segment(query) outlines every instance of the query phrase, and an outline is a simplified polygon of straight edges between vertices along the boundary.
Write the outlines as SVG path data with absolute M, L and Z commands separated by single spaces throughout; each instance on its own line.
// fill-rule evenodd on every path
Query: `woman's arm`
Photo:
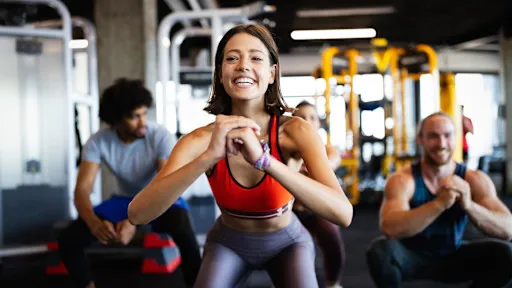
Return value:
M 328 159 L 331 164 L 332 169 L 335 170 L 340 166 L 341 162 L 341 157 L 337 150 L 332 146 L 333 145 L 328 144 L 326 145 L 325 146 L 326 150 Z
M 341 161 L 341 157 L 334 147 L 330 145 L 326 145 L 325 147 L 326 147 L 327 156 L 331 165 L 332 169 L 335 170 L 340 166 Z M 291 157 L 288 161 L 287 166 L 291 168 L 292 170 L 297 171 L 305 175 L 307 175 L 307 170 L 304 163 L 303 159 L 301 158 L 296 159 L 295 157 Z
M 310 177 L 301 174 L 293 170 L 285 164 L 271 157 L 269 166 L 267 161 L 261 161 L 262 169 L 278 181 L 303 204 L 316 213 L 334 223 L 343 226 L 349 226 L 352 220 L 353 208 L 348 200 L 335 176 L 328 159 L 325 147 L 313 126 L 301 118 L 295 117 L 283 124 L 283 129 L 289 143 L 299 152 L 306 165 Z M 233 129 L 227 136 L 227 150 L 234 154 L 241 152 L 245 160 L 253 165 L 257 162 L 264 153 L 259 141 L 254 132 L 247 128 Z
M 168 160 L 165 165 L 148 185 L 134 197 L 128 208 L 128 218 L 131 224 L 147 224 L 164 213 L 180 196 L 198 177 L 214 164 L 213 159 L 204 153 L 207 148 L 209 140 L 207 134 L 204 130 L 198 129 L 179 140 L 171 153 Z
M 301 202 L 311 210 L 334 223 L 343 226 L 349 226 L 352 220 L 353 212 L 353 208 L 337 180 L 327 155 L 325 146 L 317 133 L 311 125 L 302 119 L 298 118 L 292 118 L 285 124 L 284 129 L 286 135 L 294 144 L 301 155 L 307 169 L 309 177 L 303 175 L 294 171 L 279 161 L 272 159 L 270 166 L 264 170 L 277 180 L 297 198 Z
M 195 130 L 181 139 L 174 148 L 166 164 L 149 185 L 136 195 L 128 207 L 128 219 L 133 224 L 141 224 L 148 223 L 163 214 L 198 177 L 212 167 L 221 159 L 226 155 L 226 136 L 231 130 L 243 127 L 249 129 L 254 132 L 259 132 L 260 128 L 253 120 L 239 116 L 232 116 L 218 115 L 214 123 L 205 127 L 199 128 Z

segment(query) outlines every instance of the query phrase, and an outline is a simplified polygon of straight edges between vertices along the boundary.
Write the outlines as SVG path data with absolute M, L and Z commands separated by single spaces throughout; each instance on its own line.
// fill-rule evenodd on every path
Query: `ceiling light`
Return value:
M 376 30 L 372 28 L 364 28 L 360 29 L 340 29 L 318 30 L 296 30 L 290 33 L 293 40 L 309 40 L 332 39 L 344 39 L 367 38 L 372 38 L 376 36 Z

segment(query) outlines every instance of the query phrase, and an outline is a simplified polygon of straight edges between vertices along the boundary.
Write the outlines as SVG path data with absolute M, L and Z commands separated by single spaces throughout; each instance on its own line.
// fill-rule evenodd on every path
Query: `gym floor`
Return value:
M 346 246 L 347 258 L 343 284 L 345 288 L 371 288 L 375 287 L 367 271 L 365 260 L 365 252 L 372 239 L 379 235 L 378 228 L 378 208 L 360 208 L 355 209 L 354 220 L 350 228 L 344 229 L 343 234 Z M 171 287 L 176 288 L 185 287 L 181 283 L 181 277 L 179 269 L 174 273 L 169 275 L 143 275 L 139 273 L 140 262 L 132 260 L 118 261 L 105 260 L 100 263 L 96 261 L 93 269 L 97 279 L 97 287 Z M 37 256 L 28 258 L 5 259 L 0 279 L 0 287 L 50 287 L 54 288 L 71 287 L 69 279 L 64 276 L 54 276 L 50 277 L 44 276 L 44 256 Z M 405 284 L 401 287 L 408 288 L 428 288 L 432 287 L 445 288 L 458 288 L 466 287 L 466 285 L 442 285 L 431 282 L 415 282 Z M 265 273 L 257 273 L 250 278 L 246 287 L 251 288 L 269 287 L 256 284 L 265 282 Z M 318 276 L 322 282 L 323 276 L 320 269 Z M 512 201 L 508 200 L 509 209 Z M 321 263 L 320 257 L 316 262 Z

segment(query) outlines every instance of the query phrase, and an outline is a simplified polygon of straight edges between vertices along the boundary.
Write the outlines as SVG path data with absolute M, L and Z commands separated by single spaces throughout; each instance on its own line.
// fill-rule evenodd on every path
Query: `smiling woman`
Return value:
M 201 174 L 206 173 L 213 193 L 222 213 L 207 237 L 202 265 L 195 287 L 235 287 L 254 269 L 266 269 L 276 286 L 295 287 L 318 287 L 314 266 L 314 246 L 311 236 L 290 210 L 295 198 L 321 217 L 341 226 L 348 226 L 352 219 L 352 208 L 337 180 L 327 157 L 325 148 L 314 127 L 299 117 L 281 116 L 285 111 L 294 111 L 286 105 L 280 91 L 280 68 L 276 45 L 267 29 L 259 25 L 239 25 L 227 32 L 220 42 L 215 59 L 213 90 L 205 110 L 217 116 L 215 122 L 195 130 L 182 138 L 175 147 L 166 165 L 149 185 L 142 190 L 130 204 L 128 213 L 130 221 L 135 224 L 146 223 L 162 214 Z M 302 158 L 309 172 L 309 178 L 285 165 L 292 155 Z
M 232 100 L 225 85 L 226 80 L 228 85 L 230 80 L 224 78 L 223 67 L 226 71 L 226 76 L 234 74 L 228 70 L 239 69 L 237 76 L 247 76 L 251 74 L 250 80 L 258 82 L 260 96 L 264 94 L 265 110 L 270 114 L 277 114 L 281 115 L 284 112 L 292 112 L 293 110 L 286 105 L 282 97 L 280 83 L 280 76 L 277 77 L 280 66 L 277 48 L 270 34 L 264 27 L 252 29 L 244 29 L 244 26 L 238 26 L 228 31 L 219 44 L 219 48 L 224 47 L 233 35 L 237 35 L 232 42 L 233 46 L 244 44 L 240 41 L 248 40 L 255 47 L 248 49 L 251 51 L 243 51 L 247 59 L 241 59 L 242 50 L 236 48 L 227 50 L 221 54 L 217 53 L 215 61 L 213 92 L 204 111 L 206 111 L 215 115 L 222 114 L 231 114 Z M 259 77 L 263 77 L 261 81 L 266 81 L 267 86 L 260 82 Z
M 275 76 L 276 64 L 268 65 L 264 59 L 268 59 L 268 54 L 262 51 L 265 47 L 258 39 L 250 35 L 244 33 L 233 39 L 231 44 L 235 46 L 241 46 L 239 42 L 247 42 L 252 46 L 257 47 L 261 49 L 251 49 L 245 53 L 238 49 L 233 49 L 226 51 L 224 70 L 222 74 L 221 82 L 226 92 L 234 98 L 238 98 L 244 100 L 249 100 L 253 98 L 260 98 L 258 95 L 264 94 L 268 85 L 274 83 Z M 251 72 L 249 66 L 254 66 Z

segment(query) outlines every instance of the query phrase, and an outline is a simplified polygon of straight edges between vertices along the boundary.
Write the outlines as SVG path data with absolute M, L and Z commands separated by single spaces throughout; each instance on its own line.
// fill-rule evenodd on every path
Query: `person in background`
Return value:
M 469 145 L 467 139 L 467 134 L 469 133 L 474 134 L 473 128 L 473 124 L 470 118 L 464 115 L 464 107 L 465 106 L 461 105 L 462 125 L 463 133 L 463 160 L 465 164 L 467 164 L 469 153 Z
M 454 120 L 444 113 L 438 112 L 430 115 L 420 122 L 416 140 L 423 150 L 421 161 L 405 167 L 389 177 L 385 189 L 380 214 L 380 228 L 386 237 L 380 237 L 372 243 L 367 253 L 367 263 L 372 277 L 378 288 L 400 287 L 401 282 L 415 280 L 431 280 L 446 283 L 455 283 L 470 282 L 472 288 L 499 288 L 512 287 L 512 215 L 510 211 L 498 197 L 493 183 L 487 175 L 480 171 L 467 169 L 465 165 L 454 161 L 452 157 L 456 142 Z M 468 241 L 464 241 L 463 236 L 468 220 L 490 238 Z
M 105 245 L 112 243 L 129 244 L 137 228 L 129 222 L 127 212 L 130 201 L 142 188 L 146 186 L 166 163 L 172 149 L 177 139 L 163 126 L 147 121 L 147 109 L 152 106 L 153 99 L 150 92 L 144 87 L 142 81 L 123 79 L 118 80 L 105 90 L 100 101 L 100 119 L 109 126 L 90 136 L 84 147 L 76 185 L 74 202 L 79 215 L 60 235 L 58 239 L 60 255 L 76 287 L 95 287 L 92 272 L 85 254 L 85 249 L 96 240 Z M 182 261 L 181 266 L 185 281 L 189 287 L 193 286 L 199 270 L 201 259 L 199 247 L 190 221 L 187 202 L 180 197 L 174 204 L 151 223 L 155 232 L 170 234 L 180 250 Z M 94 183 L 102 162 L 112 171 L 118 182 L 119 190 L 113 196 L 96 207 L 92 206 L 90 198 Z
M 328 288 L 341 288 L 342 276 L 346 258 L 345 248 L 341 231 L 339 226 L 319 216 L 311 211 L 298 201 L 295 201 L 293 210 L 301 222 L 316 240 L 318 245 L 322 251 L 324 263 L 326 282 Z M 292 114 L 309 122 L 317 131 L 321 125 L 319 116 L 315 106 L 307 101 L 303 101 L 296 106 L 296 111 Z M 327 156 L 334 170 L 339 167 L 341 159 L 340 155 L 332 145 L 327 144 L 325 145 Z M 304 175 L 308 175 L 307 169 L 301 159 L 290 158 L 289 166 L 294 167 Z

